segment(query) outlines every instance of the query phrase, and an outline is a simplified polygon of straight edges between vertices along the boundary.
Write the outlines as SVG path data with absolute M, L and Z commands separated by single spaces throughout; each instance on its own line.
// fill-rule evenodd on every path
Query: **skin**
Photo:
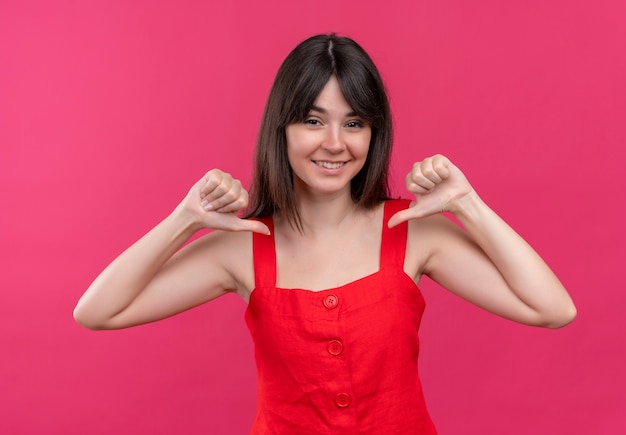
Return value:
M 78 302 L 74 315 L 79 323 L 91 329 L 118 329 L 154 321 L 173 315 L 234 291 L 247 301 L 254 288 L 254 277 L 251 232 L 268 233 L 268 228 L 260 222 L 239 219 L 237 213 L 247 206 L 248 194 L 239 181 L 215 168 L 194 184 L 186 196 L 170 215 L 112 262 L 95 280 Z M 416 197 L 410 208 L 399 212 L 390 219 L 390 227 L 408 220 L 409 229 L 404 270 L 417 283 L 425 274 L 457 295 L 497 315 L 525 324 L 555 328 L 563 326 L 575 319 L 576 309 L 570 297 L 555 275 L 533 249 L 483 202 L 461 171 L 445 156 L 435 155 L 413 165 L 406 179 L 407 190 Z M 294 184 L 304 232 L 295 231 L 282 216 L 274 216 L 277 263 L 277 286 L 315 291 L 336 287 L 378 271 L 383 213 L 382 204 L 371 211 L 356 208 L 350 196 L 350 181 L 364 165 L 371 135 L 371 126 L 353 114 L 335 79 L 331 78 L 316 100 L 312 111 L 303 123 L 289 125 L 286 130 L 289 161 L 294 173 Z M 194 233 L 203 228 L 214 229 L 211 233 L 180 249 Z M 451 212 L 464 227 L 464 231 L 441 215 L 442 211 Z

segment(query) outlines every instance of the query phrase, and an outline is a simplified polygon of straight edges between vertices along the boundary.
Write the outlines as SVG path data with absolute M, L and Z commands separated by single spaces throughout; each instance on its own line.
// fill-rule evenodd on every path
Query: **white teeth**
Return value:
M 343 163 L 341 162 L 336 163 L 330 162 L 316 161 L 315 163 L 318 165 L 328 169 L 337 169 L 342 166 L 343 166 Z

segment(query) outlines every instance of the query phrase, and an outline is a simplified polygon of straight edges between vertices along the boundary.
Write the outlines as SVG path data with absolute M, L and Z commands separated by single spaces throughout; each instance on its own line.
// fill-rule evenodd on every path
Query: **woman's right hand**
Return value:
M 248 206 L 248 193 L 242 186 L 241 182 L 229 174 L 218 169 L 212 169 L 193 185 L 186 197 L 180 205 L 184 211 L 190 214 L 205 228 L 229 231 L 250 231 L 265 234 L 271 233 L 266 225 L 256 220 L 240 219 L 238 214 Z
M 246 255 L 247 245 L 235 241 L 242 239 L 222 234 L 210 234 L 182 247 L 198 229 L 205 228 L 229 231 L 253 231 L 269 235 L 268 227 L 259 221 L 242 219 L 236 215 L 247 206 L 249 196 L 238 180 L 234 180 L 230 175 L 214 168 L 193 185 L 188 194 L 170 215 L 122 253 L 97 277 L 79 301 L 74 312 L 75 319 L 81 324 L 92 329 L 118 329 L 150 322 L 167 317 L 218 297 L 238 287 L 238 279 L 229 271 L 237 269 L 239 258 Z

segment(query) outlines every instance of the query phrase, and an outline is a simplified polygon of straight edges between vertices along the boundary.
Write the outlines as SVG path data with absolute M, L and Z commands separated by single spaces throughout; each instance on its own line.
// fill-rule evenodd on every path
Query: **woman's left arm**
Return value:
M 461 171 L 444 156 L 437 155 L 415 164 L 407 179 L 407 189 L 416 195 L 417 203 L 392 217 L 388 225 L 393 226 L 403 221 L 420 219 L 421 228 L 428 228 L 424 233 L 429 240 L 429 254 L 422 271 L 449 290 L 491 312 L 522 323 L 553 328 L 565 326 L 576 317 L 576 309 L 571 298 L 556 276 L 530 245 L 482 201 Z M 445 211 L 453 213 L 463 227 L 465 232 L 444 217 L 434 215 Z

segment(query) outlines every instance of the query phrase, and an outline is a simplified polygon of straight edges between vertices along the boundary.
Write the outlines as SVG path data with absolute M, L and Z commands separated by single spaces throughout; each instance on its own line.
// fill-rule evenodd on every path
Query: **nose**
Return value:
M 322 148 L 332 153 L 337 153 L 341 152 L 345 149 L 345 145 L 343 141 L 340 128 L 332 127 L 329 126 L 327 130 L 323 141 L 321 145 Z

